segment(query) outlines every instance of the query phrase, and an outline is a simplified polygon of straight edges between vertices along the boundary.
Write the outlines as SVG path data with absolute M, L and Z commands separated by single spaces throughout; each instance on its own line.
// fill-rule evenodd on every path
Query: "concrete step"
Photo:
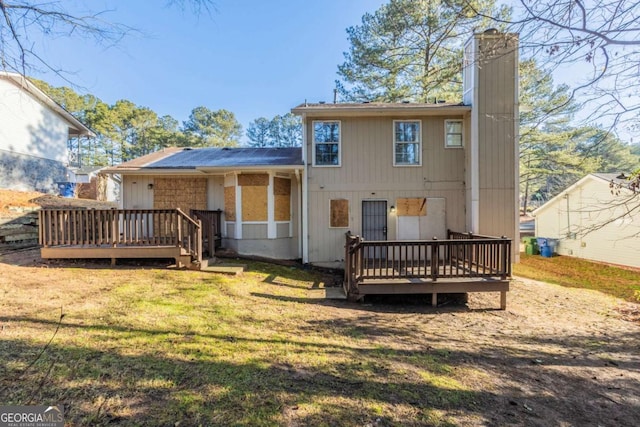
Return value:
M 232 275 L 237 276 L 242 274 L 246 268 L 246 265 L 237 264 L 233 264 L 213 262 L 203 260 L 202 265 L 200 269 L 202 271 L 221 274 Z

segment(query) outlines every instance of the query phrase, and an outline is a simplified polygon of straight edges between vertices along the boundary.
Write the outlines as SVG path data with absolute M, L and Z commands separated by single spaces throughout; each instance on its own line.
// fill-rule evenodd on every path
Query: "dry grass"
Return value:
M 153 267 L 119 266 L 112 270 L 106 263 L 56 264 L 31 266 L 2 265 L 0 297 L 0 399 L 3 404 L 65 404 L 67 425 L 134 425 L 341 426 L 553 425 L 626 424 L 640 416 L 640 376 L 635 345 L 640 337 L 637 326 L 614 317 L 619 301 L 599 294 L 541 284 L 517 283 L 510 294 L 509 311 L 486 309 L 498 306 L 498 295 L 471 295 L 469 306 L 434 309 L 420 299 L 353 304 L 316 299 L 314 289 L 323 286 L 324 276 L 310 271 L 251 262 L 251 271 L 239 278 Z

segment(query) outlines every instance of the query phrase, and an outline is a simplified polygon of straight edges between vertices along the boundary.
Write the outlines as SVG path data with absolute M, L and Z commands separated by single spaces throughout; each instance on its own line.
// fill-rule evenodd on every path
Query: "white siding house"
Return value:
M 536 219 L 536 236 L 560 239 L 556 250 L 558 254 L 572 256 L 596 261 L 635 267 L 640 267 L 640 194 L 623 188 L 618 192 L 612 191 L 611 184 L 620 184 L 624 187 L 626 182 L 618 178 L 618 174 L 589 174 L 533 212 Z
M 67 142 L 69 138 L 84 135 L 92 135 L 91 131 L 25 78 L 15 73 L 0 72 L 0 188 L 20 190 L 36 190 L 51 191 L 55 189 L 55 182 L 67 181 L 67 169 L 68 161 Z

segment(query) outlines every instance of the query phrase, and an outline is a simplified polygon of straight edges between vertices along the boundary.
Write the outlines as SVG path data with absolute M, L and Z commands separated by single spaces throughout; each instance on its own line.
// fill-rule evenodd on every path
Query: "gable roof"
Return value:
M 94 132 L 77 119 L 70 113 L 52 99 L 26 78 L 20 74 L 3 71 L 0 71 L 0 78 L 13 84 L 28 93 L 55 113 L 64 121 L 69 125 L 69 134 L 76 136 L 95 136 Z
M 219 148 L 215 147 L 195 148 L 185 148 L 171 147 L 161 151 L 138 158 L 104 170 L 104 172 L 111 173 L 154 171 L 162 170 L 209 171 L 243 168 L 247 169 L 259 167 L 301 169 L 303 165 L 301 147 L 271 148 Z
M 575 188 L 579 187 L 587 181 L 590 180 L 596 180 L 608 185 L 612 183 L 614 184 L 623 185 L 630 183 L 626 178 L 621 178 L 625 174 L 613 173 L 593 173 L 587 175 L 565 189 L 532 212 L 534 216 L 551 206 L 559 199 L 563 198 L 567 194 L 572 192 Z
M 407 116 L 461 114 L 471 111 L 471 106 L 465 105 L 461 103 L 386 103 L 375 102 L 355 103 L 337 103 L 333 104 L 317 103 L 305 103 L 291 109 L 292 114 L 312 116 L 328 115 L 341 116 L 365 116 L 398 115 Z

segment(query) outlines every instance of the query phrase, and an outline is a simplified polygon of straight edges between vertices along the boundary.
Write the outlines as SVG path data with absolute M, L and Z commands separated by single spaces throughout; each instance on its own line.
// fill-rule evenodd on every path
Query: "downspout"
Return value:
M 308 178 L 309 168 L 307 160 L 307 148 L 308 144 L 306 126 L 307 126 L 306 115 L 302 113 L 302 159 L 304 167 L 304 172 L 302 178 L 302 258 L 303 264 L 309 264 L 309 257 L 308 214 Z
M 298 258 L 302 258 L 302 252 L 303 248 L 302 243 L 302 219 L 304 215 L 303 212 L 302 194 L 301 181 L 300 171 L 296 168 L 295 173 L 297 187 L 300 195 L 299 202 L 299 213 L 298 218 L 299 216 L 298 227 Z
M 570 212 L 570 206 L 569 195 L 567 192 L 564 196 L 564 197 L 566 201 L 567 221 L 567 238 L 571 238 L 571 231 Z

